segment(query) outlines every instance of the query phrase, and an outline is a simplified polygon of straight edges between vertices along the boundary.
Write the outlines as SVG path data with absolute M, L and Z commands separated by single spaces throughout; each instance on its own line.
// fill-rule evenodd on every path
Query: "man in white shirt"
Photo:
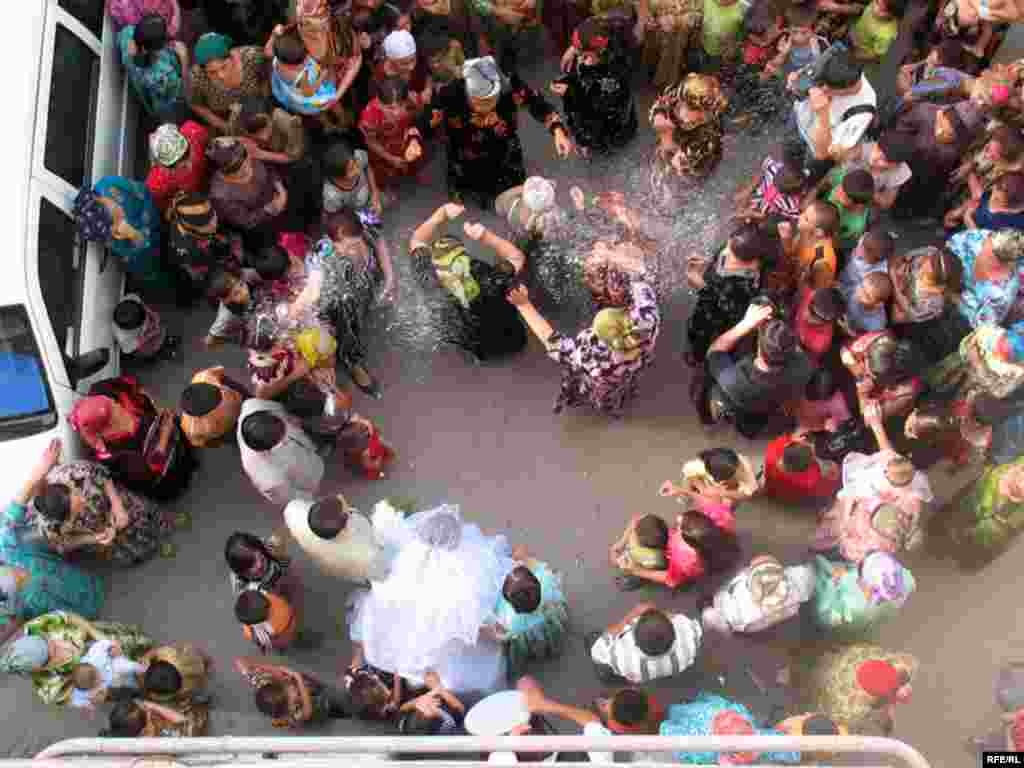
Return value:
M 370 520 L 347 503 L 342 495 L 317 500 L 295 499 L 289 502 L 284 512 L 285 521 L 294 540 L 317 564 L 322 571 L 330 575 L 367 586 L 372 581 L 382 581 L 390 572 L 390 560 L 384 547 L 378 540 Z
M 253 398 L 243 404 L 238 422 L 238 440 L 243 468 L 258 492 L 278 508 L 297 498 L 314 499 L 324 474 L 324 462 L 317 452 L 315 444 L 294 418 L 289 415 L 281 404 L 268 400 Z
M 682 614 L 666 614 L 650 603 L 640 603 L 621 622 L 610 626 L 591 643 L 591 656 L 601 678 L 609 682 L 621 677 L 635 684 L 643 684 L 655 679 L 678 675 L 693 664 L 701 646 L 703 633 L 701 623 Z
M 583 735 L 592 737 L 611 736 L 612 732 L 602 724 L 598 715 L 588 710 L 560 703 L 546 696 L 544 690 L 534 678 L 527 676 L 520 679 L 516 688 L 524 695 L 526 707 L 530 715 L 547 715 L 573 721 L 583 729 Z M 496 752 L 489 755 L 488 762 L 499 764 L 515 764 L 519 761 L 515 752 Z M 607 763 L 613 762 L 613 753 L 605 752 L 587 752 L 590 762 Z M 529 726 L 523 726 L 512 731 L 510 735 L 524 735 L 530 732 Z
M 816 86 L 811 88 L 808 97 L 794 105 L 794 114 L 797 130 L 807 149 L 807 155 L 812 161 L 812 175 L 815 181 L 827 171 L 835 154 L 843 150 L 850 150 L 860 141 L 875 118 L 877 103 L 875 90 L 863 74 L 862 67 L 844 50 L 832 56 L 822 69 Z

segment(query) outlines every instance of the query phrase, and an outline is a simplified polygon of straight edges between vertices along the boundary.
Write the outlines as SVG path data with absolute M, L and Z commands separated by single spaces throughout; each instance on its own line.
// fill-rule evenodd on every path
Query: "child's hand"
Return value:
M 567 91 L 568 86 L 564 83 L 560 83 L 552 82 L 549 87 L 551 91 L 557 95 L 563 96 Z
M 670 497 L 674 495 L 675 491 L 675 487 L 673 481 L 667 480 L 659 487 L 659 495 L 663 497 Z

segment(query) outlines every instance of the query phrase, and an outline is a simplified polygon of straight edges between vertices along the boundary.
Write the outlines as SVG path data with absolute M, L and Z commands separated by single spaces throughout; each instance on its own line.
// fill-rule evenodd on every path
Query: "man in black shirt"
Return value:
M 798 344 L 795 334 L 783 320 L 773 319 L 774 307 L 755 303 L 750 306 L 740 322 L 713 342 L 706 357 L 707 384 L 703 401 L 700 405 L 701 417 L 705 423 L 714 423 L 724 418 L 731 419 L 742 436 L 755 438 L 768 422 L 771 414 L 780 410 L 784 403 L 800 395 L 814 370 L 814 365 Z M 757 348 L 754 354 L 733 354 L 742 339 L 757 330 Z

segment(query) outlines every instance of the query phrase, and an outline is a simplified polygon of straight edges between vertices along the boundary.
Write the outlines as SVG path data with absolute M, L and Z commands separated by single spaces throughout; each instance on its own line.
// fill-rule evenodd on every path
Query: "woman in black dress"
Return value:
M 470 256 L 462 240 L 448 235 L 437 237 L 437 228 L 461 216 L 465 207 L 449 202 L 438 209 L 413 232 L 409 246 L 414 268 L 423 283 L 429 286 L 439 286 L 447 293 L 443 322 L 447 341 L 460 347 L 479 361 L 487 361 L 514 354 L 523 349 L 527 342 L 527 333 L 515 308 L 506 301 L 506 294 L 517 282 L 526 260 L 521 250 L 508 241 L 494 234 L 478 223 L 464 224 L 464 232 L 470 240 L 477 241 L 493 250 L 498 258 L 495 266 Z

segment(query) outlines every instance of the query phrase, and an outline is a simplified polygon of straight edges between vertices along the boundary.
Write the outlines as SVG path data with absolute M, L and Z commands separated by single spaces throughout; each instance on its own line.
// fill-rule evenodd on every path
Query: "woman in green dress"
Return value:
M 1017 532 L 1024 527 L 1024 455 L 1009 463 L 986 467 L 980 477 L 959 493 L 936 519 L 936 524 L 943 527 L 950 546 L 950 553 L 962 568 L 969 569 L 985 566 L 1007 549 Z
M 916 587 L 912 573 L 890 554 L 873 550 L 858 564 L 831 561 L 819 555 L 815 560 L 816 585 L 814 597 L 811 603 L 817 625 L 827 631 L 830 637 L 837 640 L 861 638 L 871 629 L 895 616 Z
M 104 621 L 91 622 L 76 614 L 64 611 L 54 611 L 27 622 L 18 636 L 4 647 L 0 657 L 0 671 L 31 675 L 34 688 L 45 704 L 58 705 L 66 704 L 72 691 L 71 674 L 92 643 L 100 639 L 118 643 L 126 657 L 136 661 L 153 643 L 136 626 Z
M 82 570 L 66 562 L 57 554 L 40 544 L 23 541 L 22 537 L 29 525 L 27 521 L 29 501 L 43 484 L 47 475 L 59 459 L 61 442 L 54 439 L 48 446 L 22 488 L 11 501 L 0 519 L 0 643 L 13 636 L 21 628 L 21 623 L 55 610 L 71 611 L 90 619 L 96 618 L 104 602 L 105 583 L 102 577 Z

